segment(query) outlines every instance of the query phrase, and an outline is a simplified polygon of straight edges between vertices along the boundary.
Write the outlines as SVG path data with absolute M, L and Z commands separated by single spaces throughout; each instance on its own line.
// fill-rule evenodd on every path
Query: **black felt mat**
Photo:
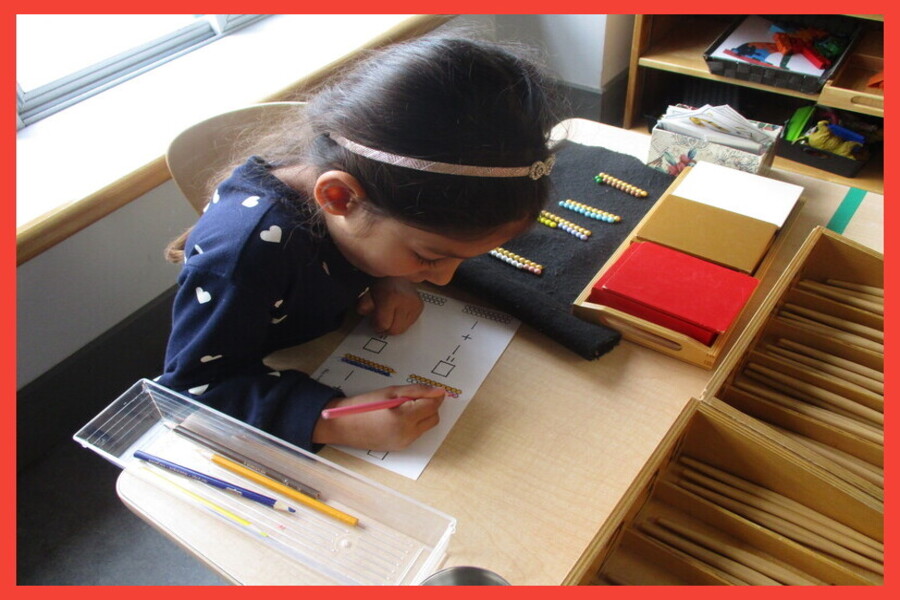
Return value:
M 621 338 L 617 331 L 581 320 L 571 313 L 571 304 L 673 180 L 673 177 L 648 167 L 636 158 L 601 148 L 566 142 L 557 150 L 557 161 L 550 176 L 553 186 L 546 210 L 593 231 L 586 242 L 562 231 L 537 224 L 524 234 L 509 242 L 503 247 L 544 266 L 543 276 L 538 276 L 518 270 L 487 254 L 465 262 L 458 269 L 452 284 L 484 298 L 586 359 L 595 359 L 612 349 Z M 559 206 L 558 201 L 572 199 L 621 216 L 623 220 L 614 224 L 603 223 Z M 594 176 L 602 171 L 650 192 L 646 198 L 637 198 L 612 187 L 595 183 Z

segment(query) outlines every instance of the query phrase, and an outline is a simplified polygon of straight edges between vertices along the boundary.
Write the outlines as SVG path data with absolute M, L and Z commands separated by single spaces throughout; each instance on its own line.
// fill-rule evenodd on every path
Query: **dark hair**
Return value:
M 278 165 L 305 163 L 321 173 L 333 169 L 345 171 L 356 177 L 367 193 L 366 206 L 377 214 L 392 217 L 412 226 L 458 238 L 479 237 L 506 223 L 537 218 L 550 188 L 547 176 L 536 180 L 527 177 L 495 178 L 439 174 L 390 165 L 359 156 L 337 145 L 328 134 L 339 135 L 368 147 L 402 156 L 458 164 L 497 167 L 523 167 L 548 158 L 550 130 L 556 124 L 555 101 L 548 78 L 523 49 L 479 40 L 428 36 L 379 50 L 309 98 L 302 114 L 302 134 L 282 127 L 276 134 L 280 144 L 260 150 L 260 155 Z

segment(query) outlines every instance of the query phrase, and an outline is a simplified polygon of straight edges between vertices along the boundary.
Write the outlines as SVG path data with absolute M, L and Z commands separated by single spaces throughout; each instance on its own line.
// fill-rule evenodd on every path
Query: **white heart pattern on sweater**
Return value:
M 282 236 L 282 231 L 280 227 L 276 225 L 272 225 L 269 229 L 260 232 L 260 238 L 264 241 L 274 243 L 280 243 Z

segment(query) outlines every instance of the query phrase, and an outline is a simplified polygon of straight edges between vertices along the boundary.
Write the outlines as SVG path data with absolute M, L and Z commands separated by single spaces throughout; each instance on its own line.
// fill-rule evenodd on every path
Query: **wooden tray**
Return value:
M 708 346 L 688 336 L 604 305 L 590 302 L 588 298 L 594 285 L 636 239 L 635 233 L 652 218 L 661 202 L 657 201 L 640 222 L 576 298 L 572 306 L 573 313 L 582 319 L 607 326 L 620 332 L 625 339 L 706 369 L 712 369 L 730 340 L 740 333 L 739 328 L 741 320 L 739 314 L 730 329 L 720 335 Z M 759 280 L 763 279 L 780 247 L 783 239 L 799 213 L 802 203 L 801 198 L 777 234 L 766 255 L 752 274 Z M 672 183 L 660 199 L 672 193 L 692 168 L 686 168 Z M 751 306 L 761 290 L 757 289 L 747 306 Z

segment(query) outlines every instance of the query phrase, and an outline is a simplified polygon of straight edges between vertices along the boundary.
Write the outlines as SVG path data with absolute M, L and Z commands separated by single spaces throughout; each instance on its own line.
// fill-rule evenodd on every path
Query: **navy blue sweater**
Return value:
M 256 156 L 237 169 L 217 188 L 215 195 L 187 239 L 184 264 L 173 309 L 173 327 L 166 352 L 165 369 L 159 383 L 301 447 L 317 451 L 310 438 L 323 406 L 342 392 L 314 381 L 299 371 L 274 371 L 263 364 L 263 358 L 273 351 L 305 342 L 338 328 L 346 312 L 371 282 L 371 278 L 348 263 L 321 227 L 312 226 L 305 198 L 270 173 L 271 166 Z

